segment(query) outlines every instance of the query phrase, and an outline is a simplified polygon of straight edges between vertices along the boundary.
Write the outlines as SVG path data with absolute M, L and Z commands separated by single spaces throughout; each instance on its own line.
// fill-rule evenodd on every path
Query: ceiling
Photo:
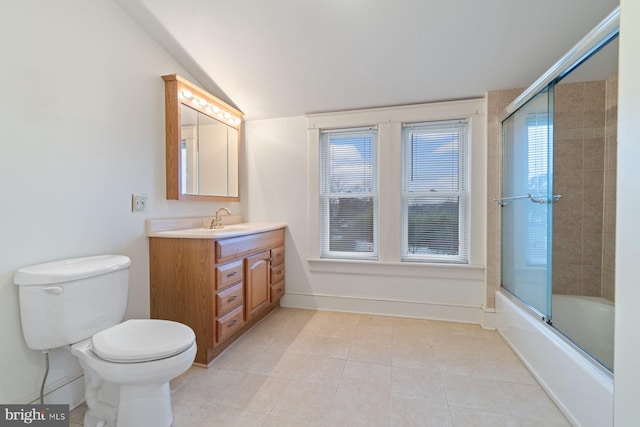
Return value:
M 320 112 L 399 105 L 478 97 L 490 90 L 528 87 L 619 4 L 616 0 L 375 0 L 136 0 L 115 0 L 181 64 L 205 89 L 242 110 L 248 120 L 293 116 Z

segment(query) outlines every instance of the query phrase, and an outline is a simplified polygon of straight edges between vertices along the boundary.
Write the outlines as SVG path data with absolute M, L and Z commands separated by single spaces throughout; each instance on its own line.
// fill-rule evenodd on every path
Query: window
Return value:
M 320 136 L 320 151 L 321 171 L 320 188 L 321 230 L 321 256 L 327 258 L 370 259 L 377 259 L 378 253 L 378 197 L 377 144 L 378 132 L 376 128 L 359 128 L 355 129 L 322 130 Z
M 403 126 L 403 165 L 402 216 L 403 228 L 402 261 L 456 262 L 468 263 L 469 198 L 467 172 L 467 158 L 468 124 L 466 120 L 447 121 L 407 124 Z
M 548 191 L 549 127 L 547 113 L 531 113 L 527 119 L 527 169 L 527 192 L 536 198 L 546 198 Z M 527 218 L 528 222 L 527 233 L 527 265 L 547 265 L 547 246 L 548 208 L 545 204 L 527 203 Z

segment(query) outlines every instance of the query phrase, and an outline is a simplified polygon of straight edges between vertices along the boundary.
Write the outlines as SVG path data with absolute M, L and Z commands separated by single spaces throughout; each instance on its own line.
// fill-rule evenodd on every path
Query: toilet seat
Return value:
M 99 357 L 104 360 L 117 363 L 131 363 L 151 361 L 171 357 L 184 351 L 193 345 L 195 338 L 193 331 L 187 326 L 177 322 L 153 319 L 132 319 L 119 324 L 98 333 L 91 338 L 92 351 Z

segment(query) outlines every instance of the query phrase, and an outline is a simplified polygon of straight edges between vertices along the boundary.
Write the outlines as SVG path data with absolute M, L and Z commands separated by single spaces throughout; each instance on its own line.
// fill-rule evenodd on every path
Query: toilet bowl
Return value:
M 127 321 L 99 333 L 70 347 L 71 353 L 77 357 L 85 373 L 85 398 L 88 408 L 85 425 L 99 425 L 100 421 L 104 421 L 106 427 L 115 422 L 118 427 L 135 426 L 170 426 L 173 420 L 172 416 L 169 385 L 170 380 L 185 372 L 194 361 L 196 350 L 195 337 L 191 329 L 179 323 L 170 321 L 137 319 Z M 112 385 L 111 398 L 100 397 L 100 393 Z
M 168 320 L 132 319 L 121 323 L 126 305 L 130 259 L 116 254 L 54 262 L 21 269 L 14 276 L 14 283 L 19 286 L 20 310 L 25 341 L 31 349 L 47 351 L 52 348 L 65 347 L 77 358 L 84 371 L 86 411 L 84 427 L 170 427 L 173 420 L 170 397 L 169 382 L 187 370 L 194 361 L 196 352 L 195 334 L 188 326 Z

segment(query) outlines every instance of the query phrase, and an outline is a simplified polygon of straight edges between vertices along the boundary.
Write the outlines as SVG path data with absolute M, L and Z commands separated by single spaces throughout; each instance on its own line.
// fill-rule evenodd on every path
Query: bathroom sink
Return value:
M 243 223 L 227 225 L 222 228 L 210 228 L 206 227 L 185 229 L 169 230 L 161 231 L 149 234 L 150 237 L 187 238 L 218 238 L 239 236 L 249 234 L 268 231 L 286 226 L 280 223 L 257 223 Z
M 256 228 L 256 226 L 252 224 L 247 223 L 243 224 L 237 224 L 225 226 L 222 228 L 197 228 L 181 230 L 175 230 L 180 231 L 187 233 L 194 233 L 217 234 L 222 234 L 241 231 L 246 230 L 251 230 Z

